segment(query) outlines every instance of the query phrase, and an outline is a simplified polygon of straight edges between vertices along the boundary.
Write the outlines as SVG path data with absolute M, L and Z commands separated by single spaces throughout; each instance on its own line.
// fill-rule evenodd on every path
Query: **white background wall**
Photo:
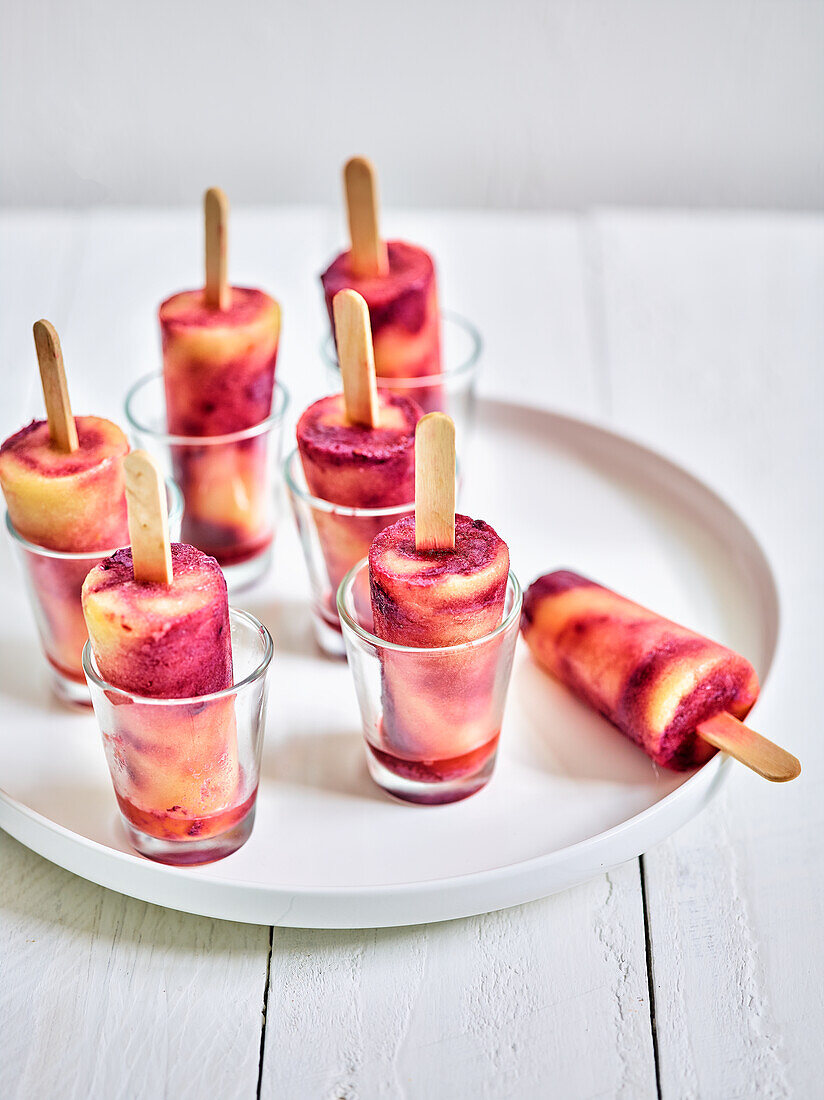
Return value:
M 197 201 L 204 186 L 219 181 L 235 202 L 338 201 L 340 163 L 352 152 L 368 153 L 379 164 L 385 201 L 396 204 L 579 208 L 599 204 L 821 207 L 824 194 L 824 3 L 818 0 L 438 0 L 51 0 L 0 0 L 0 202 L 13 204 L 172 203 Z

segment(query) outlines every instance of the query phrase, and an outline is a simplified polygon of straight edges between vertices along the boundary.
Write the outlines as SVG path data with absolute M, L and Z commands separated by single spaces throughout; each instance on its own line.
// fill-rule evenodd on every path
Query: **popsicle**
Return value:
M 242 793 L 233 697 L 198 698 L 233 686 L 231 642 L 226 584 L 216 560 L 185 544 L 169 545 L 161 477 L 147 453 L 136 450 L 126 460 L 131 547 L 120 550 L 91 570 L 83 585 L 82 600 L 92 650 L 100 677 L 116 688 L 150 700 L 191 699 L 191 705 L 167 708 L 134 700 L 131 705 L 113 707 L 114 723 L 102 731 L 119 804 L 125 816 L 137 828 L 161 838 L 205 837 L 226 828 L 226 820 L 249 795 Z
M 416 441 L 416 515 L 403 518 L 376 536 L 369 553 L 369 572 L 374 634 L 391 643 L 425 650 L 419 656 L 387 650 L 383 655 L 383 720 L 378 743 L 370 745 L 386 768 L 423 781 L 434 781 L 480 766 L 496 749 L 500 729 L 493 719 L 495 684 L 499 669 L 497 640 L 466 650 L 431 652 L 432 648 L 456 646 L 490 635 L 502 622 L 509 570 L 509 552 L 506 544 L 487 523 L 454 513 L 454 425 L 443 413 L 425 415 L 418 425 Z
M 111 421 L 94 416 L 72 417 L 59 338 L 49 321 L 40 320 L 33 326 L 48 420 L 35 420 L 6 440 L 0 448 L 0 480 L 12 526 L 21 537 L 45 549 L 70 554 L 110 550 L 125 543 L 128 536 L 122 460 L 130 448 L 124 433 Z M 60 674 L 83 685 L 81 654 L 87 635 L 80 602 L 81 584 L 92 563 L 89 558 L 74 559 L 40 555 L 23 549 L 43 646 L 48 660 Z
M 174 580 L 146 580 L 137 575 L 130 546 L 119 550 L 91 570 L 83 585 L 83 607 L 97 664 L 103 678 L 120 689 L 151 698 L 190 698 L 223 690 L 233 683 L 226 583 L 216 561 L 187 544 L 172 544 L 169 551 Z
M 336 257 L 321 276 L 331 327 L 335 332 L 334 298 L 342 289 L 350 288 L 361 294 L 368 304 L 373 335 L 376 372 L 380 379 L 416 379 L 441 374 L 440 323 L 435 268 L 431 255 L 422 248 L 402 241 L 385 241 L 379 236 L 377 182 L 372 163 L 357 156 L 346 163 L 344 174 L 351 247 Z M 419 385 L 399 382 L 396 391 L 413 397 L 426 412 L 444 407 L 441 383 Z
M 226 263 L 228 208 L 226 197 L 220 189 L 210 189 L 205 195 L 206 281 L 204 289 L 179 292 L 164 301 L 159 310 L 168 432 L 186 437 L 221 436 L 249 429 L 265 420 L 271 413 L 280 327 L 280 306 L 263 290 L 228 286 Z M 232 443 L 173 447 L 175 474 L 185 497 L 183 536 L 228 566 L 260 553 L 271 541 L 266 472 L 267 437 L 263 435 Z
M 733 651 L 669 620 L 574 572 L 563 570 L 543 575 L 530 586 L 524 598 L 521 630 L 537 662 L 643 749 L 658 765 L 679 770 L 699 766 L 721 748 L 769 779 L 786 780 L 800 774 L 798 760 L 741 724 L 758 697 L 759 683 L 751 664 Z
M 89 416 L 74 418 L 71 412 L 59 339 L 51 323 L 42 320 L 35 323 L 34 331 L 48 420 L 35 420 L 5 441 L 0 448 L 0 480 L 13 526 L 23 537 L 43 547 L 64 552 L 78 552 L 116 547 L 125 541 L 127 529 L 122 457 L 130 450 L 124 433 L 107 419 Z
M 334 301 L 344 393 L 323 398 L 311 405 L 302 415 L 297 426 L 297 441 L 307 485 L 312 495 L 342 507 L 370 509 L 390 508 L 414 501 L 415 489 L 414 443 L 416 426 L 422 415 L 420 407 L 407 397 L 377 391 L 368 310 L 364 299 L 354 291 L 343 290 Z M 331 601 L 343 577 L 356 562 L 365 557 L 374 538 L 387 522 L 386 516 L 354 516 L 316 509 L 314 514 L 330 584 Z M 330 604 L 330 621 L 338 619 Z

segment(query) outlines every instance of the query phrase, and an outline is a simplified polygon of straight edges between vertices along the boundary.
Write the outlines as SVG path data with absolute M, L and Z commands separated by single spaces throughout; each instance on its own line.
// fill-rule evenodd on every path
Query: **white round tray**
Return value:
M 538 670 L 519 641 L 496 774 L 484 792 L 453 806 L 417 807 L 396 804 L 374 787 L 366 773 L 356 701 L 347 666 L 321 657 L 312 642 L 304 567 L 290 515 L 283 514 L 270 581 L 236 599 L 270 626 L 276 643 L 256 826 L 248 845 L 224 861 L 197 869 L 168 868 L 132 854 L 122 832 L 93 714 L 66 710 L 50 697 L 30 613 L 7 544 L 0 551 L 0 592 L 5 613 L 0 624 L 0 826 L 36 852 L 91 881 L 150 902 L 218 918 L 297 927 L 375 927 L 438 921 L 506 907 L 559 891 L 636 856 L 674 831 L 702 808 L 720 787 L 731 763 L 720 755 L 695 774 L 660 773 L 638 749 Z M 569 566 L 741 651 L 766 678 L 777 642 L 778 600 L 770 567 L 749 529 L 711 490 L 665 459 L 609 431 L 559 415 L 495 402 L 481 402 L 475 444 L 463 463 L 467 475 L 460 510 L 487 519 L 510 545 L 513 568 L 524 584 L 550 569 Z

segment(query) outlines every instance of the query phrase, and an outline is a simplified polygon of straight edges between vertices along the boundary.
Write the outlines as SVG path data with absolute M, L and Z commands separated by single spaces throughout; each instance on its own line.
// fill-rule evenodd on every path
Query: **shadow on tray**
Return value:
M 328 791 L 335 794 L 386 802 L 388 797 L 382 793 L 369 776 L 366 764 L 363 737 L 361 733 L 317 733 L 308 731 L 294 734 L 265 748 L 261 771 L 267 778 L 278 782 Z

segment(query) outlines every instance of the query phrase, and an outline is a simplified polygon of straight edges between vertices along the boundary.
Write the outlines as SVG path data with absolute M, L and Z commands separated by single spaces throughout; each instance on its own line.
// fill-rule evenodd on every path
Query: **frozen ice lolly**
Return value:
M 115 687 L 148 700 L 191 699 L 183 708 L 165 708 L 136 698 L 131 705 L 114 707 L 115 725 L 102 730 L 119 805 L 133 825 L 158 837 L 206 836 L 226 827 L 226 814 L 240 798 L 240 773 L 233 697 L 201 698 L 233 686 L 231 642 L 226 583 L 216 561 L 185 543 L 169 546 L 159 495 L 162 483 L 147 455 L 137 451 L 127 461 L 131 547 L 120 550 L 91 571 L 83 585 L 83 607 L 95 662 L 102 678 Z
M 23 537 L 46 548 L 66 552 L 112 549 L 128 541 L 122 461 L 130 447 L 124 434 L 113 422 L 97 417 L 83 416 L 74 418 L 78 440 L 78 449 L 68 453 L 58 450 L 51 441 L 47 421 L 35 420 L 5 441 L 0 448 L 0 479 L 12 524 Z
M 321 278 L 333 333 L 335 329 L 333 301 L 339 291 L 348 287 L 362 295 L 368 304 L 373 335 L 376 373 L 380 379 L 408 379 L 441 374 L 440 325 L 435 269 L 431 255 L 423 248 L 401 241 L 381 242 L 377 229 L 377 201 L 374 171 L 370 163 L 362 158 L 354 158 L 346 166 L 345 175 L 352 247 L 335 258 Z M 397 390 L 413 397 L 426 412 L 442 408 L 443 394 L 438 383 Z
M 347 509 L 385 509 L 413 502 L 415 489 L 414 429 L 423 414 L 417 403 L 403 396 L 376 392 L 368 312 L 365 302 L 356 293 L 346 290 L 336 300 L 344 393 L 319 399 L 302 414 L 297 427 L 297 443 L 309 492 L 314 496 Z M 385 516 L 356 516 L 315 509 L 314 518 L 330 583 L 331 600 L 346 572 L 368 553 L 373 538 L 388 524 Z M 330 606 L 330 622 L 337 617 Z
M 369 551 L 369 574 L 374 634 L 390 643 L 425 650 L 459 645 L 487 636 L 502 623 L 509 568 L 508 546 L 487 523 L 454 513 L 454 428 L 443 414 L 430 414 L 419 422 L 416 516 L 406 516 L 377 535 Z M 421 654 L 420 658 L 387 650 L 383 656 L 383 721 L 378 748 L 383 764 L 398 772 L 404 761 L 415 763 L 415 778 L 425 778 L 425 769 L 439 777 L 439 762 L 448 761 L 453 774 L 461 759 L 478 766 L 477 751 L 486 745 L 493 754 L 500 730 L 490 722 L 499 648 L 492 643 L 482 648 Z M 451 429 L 441 466 L 442 478 L 433 496 L 445 502 L 442 516 L 427 516 L 428 487 L 422 472 L 433 447 L 431 432 L 443 424 Z
M 162 303 L 159 310 L 168 432 L 185 437 L 217 437 L 251 429 L 271 414 L 280 327 L 280 306 L 262 290 L 229 286 L 226 279 L 227 202 L 222 192 L 212 188 L 205 197 L 206 245 L 206 282 L 205 289 L 179 292 Z M 228 566 L 257 555 L 270 543 L 272 535 L 268 494 L 267 461 L 268 435 L 262 434 L 239 441 L 209 444 L 199 448 L 188 445 L 172 446 L 175 475 L 185 498 L 183 537 Z
M 416 550 L 414 516 L 405 517 L 378 535 L 369 552 L 369 573 L 374 634 L 397 645 L 427 649 L 459 645 L 491 634 L 502 621 L 509 566 L 508 547 L 487 523 L 456 514 L 454 550 Z M 438 778 L 447 760 L 453 776 L 464 759 L 468 768 L 480 765 L 476 751 L 485 746 L 493 754 L 500 730 L 490 723 L 498 650 L 492 643 L 483 650 L 454 651 L 411 658 L 384 653 L 383 678 L 384 713 L 379 750 L 386 755 L 380 759 L 396 773 L 402 766 L 399 761 L 416 762 L 414 778 L 426 778 L 421 763 Z
M 354 289 L 364 297 L 369 307 L 374 341 L 376 372 L 380 378 L 406 378 L 433 375 L 441 373 L 439 318 L 434 264 L 430 255 L 424 249 L 402 241 L 389 241 L 387 245 L 389 269 L 386 275 L 358 275 L 352 270 L 351 251 L 342 252 L 326 270 L 321 277 L 330 318 L 334 330 L 332 303 L 335 295 L 343 288 Z M 437 395 L 437 386 L 423 387 L 432 401 Z
M 72 417 L 58 337 L 50 323 L 39 320 L 34 329 L 49 420 L 36 420 L 7 439 L 0 448 L 0 480 L 12 526 L 26 541 L 62 554 L 107 552 L 128 542 L 128 534 L 122 460 L 130 448 L 124 433 L 111 421 L 93 416 Z M 87 637 L 80 599 L 81 584 L 92 563 L 88 557 L 79 559 L 42 555 L 23 549 L 23 559 L 29 576 L 40 635 L 47 658 L 61 674 L 83 684 L 81 653 Z
M 136 581 L 133 570 L 132 548 L 123 548 L 96 566 L 85 580 L 82 593 L 83 608 L 97 665 L 103 678 L 120 689 L 151 698 L 187 698 L 220 691 L 232 685 L 232 665 L 226 581 L 217 562 L 190 545 L 172 544 L 173 583 Z
M 76 417 L 78 449 L 68 454 L 56 450 L 50 441 L 46 421 L 35 421 L 8 439 L 0 449 L 0 478 L 12 525 L 27 541 L 61 553 L 109 550 L 128 542 L 122 460 L 129 448 L 125 436 L 114 423 L 95 417 Z M 80 598 L 82 583 L 94 559 L 45 556 L 22 549 L 42 643 L 48 660 L 62 675 L 83 684 L 81 655 L 87 636 Z
M 455 517 L 455 549 L 417 550 L 414 516 L 405 517 L 382 532 L 373 542 L 369 555 L 370 582 L 375 633 L 385 640 L 405 646 L 424 647 L 454 646 L 484 636 L 501 623 L 509 568 L 508 546 L 487 523 L 457 513 Z
M 320 399 L 308 408 L 298 423 L 297 440 L 307 485 L 312 495 L 344 507 L 372 509 L 389 508 L 412 501 L 414 497 L 414 427 L 422 414 L 415 403 L 401 396 L 383 395 L 379 402 L 379 425 L 374 429 L 350 423 L 346 416 L 342 394 Z M 332 598 L 343 577 L 354 564 L 367 555 L 372 540 L 387 523 L 384 516 L 353 516 L 315 509 L 314 517 L 329 578 Z
M 230 287 L 226 308 L 214 308 L 207 305 L 203 290 L 182 291 L 168 298 L 160 305 L 159 318 L 161 328 L 168 431 L 173 434 L 191 436 L 228 434 L 250 428 L 266 418 L 271 409 L 280 326 L 280 310 L 277 302 L 261 290 L 241 287 Z
M 379 397 L 377 426 L 371 427 L 352 423 L 347 416 L 342 393 L 319 399 L 302 414 L 297 427 L 297 440 L 308 488 L 313 495 L 343 506 L 369 508 L 387 507 L 414 501 L 414 447 L 415 427 L 422 414 L 416 403 L 404 397 L 388 394 Z
M 247 561 L 262 553 L 273 540 L 272 491 L 269 469 L 274 457 L 271 452 L 274 445 L 267 433 L 236 441 L 171 446 L 175 479 L 180 487 L 185 501 L 182 533 L 186 540 L 212 556 L 225 568 Z
M 758 697 L 759 685 L 755 671 L 747 660 L 725 647 L 672 622 L 572 571 L 556 571 L 537 579 L 526 592 L 522 615 L 522 632 L 536 660 L 581 699 L 603 715 L 661 766 L 684 770 L 704 763 L 717 750 L 695 731 L 701 723 L 725 712 L 743 720 Z
M 92 570 L 83 586 L 83 605 L 95 660 L 102 677 L 116 687 L 149 698 L 191 698 L 222 690 L 233 685 L 226 583 L 216 562 L 191 546 L 176 543 L 172 546 L 173 584 L 134 580 L 131 548 L 122 549 Z M 224 697 L 169 710 L 148 703 L 114 708 L 116 726 L 102 730 L 118 802 L 127 819 L 140 830 L 161 838 L 211 835 L 227 827 L 226 812 L 234 807 L 241 786 L 233 699 Z

